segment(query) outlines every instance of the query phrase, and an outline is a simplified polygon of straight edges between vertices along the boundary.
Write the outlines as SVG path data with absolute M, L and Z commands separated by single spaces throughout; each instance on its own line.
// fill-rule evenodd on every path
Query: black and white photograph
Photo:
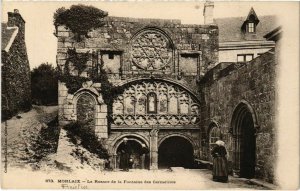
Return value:
M 204 1 L 2 1 L 1 24 L 1 189 L 60 189 L 167 190 L 264 190 L 299 189 L 299 14 L 300 2 L 258 1 Z

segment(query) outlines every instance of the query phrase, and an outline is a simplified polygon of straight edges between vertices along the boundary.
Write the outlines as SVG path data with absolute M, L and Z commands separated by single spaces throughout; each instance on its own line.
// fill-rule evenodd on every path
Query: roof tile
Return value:
M 7 24 L 5 23 L 1 23 L 1 50 L 4 50 L 7 46 L 9 42 L 12 37 L 14 32 L 17 29 L 7 29 Z
M 215 21 L 219 28 L 219 41 L 222 42 L 244 41 L 246 41 L 265 40 L 264 35 L 265 35 L 277 27 L 276 16 L 272 15 L 268 15 L 270 16 L 259 16 L 258 18 L 260 22 L 258 24 L 256 28 L 256 33 L 254 34 L 250 34 L 248 33 L 244 34 L 241 29 L 241 27 L 245 21 L 245 17 L 239 17 L 223 18 L 215 19 Z

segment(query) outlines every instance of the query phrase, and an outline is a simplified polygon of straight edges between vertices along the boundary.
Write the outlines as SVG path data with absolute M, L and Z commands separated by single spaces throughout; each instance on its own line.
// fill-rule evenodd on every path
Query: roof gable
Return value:
M 252 6 L 251 8 L 246 19 L 246 21 L 248 21 L 252 19 L 251 16 L 254 16 L 254 19 L 259 21 L 259 20 Z
M 9 27 L 8 28 L 7 23 L 1 23 L 1 50 L 3 50 L 7 52 L 8 52 L 18 32 L 18 27 Z
M 241 28 L 243 31 L 246 31 L 246 27 L 247 23 L 251 22 L 255 23 L 256 26 L 259 22 L 259 20 L 252 6 L 249 12 L 247 17 L 246 18 L 246 19 L 242 25 Z

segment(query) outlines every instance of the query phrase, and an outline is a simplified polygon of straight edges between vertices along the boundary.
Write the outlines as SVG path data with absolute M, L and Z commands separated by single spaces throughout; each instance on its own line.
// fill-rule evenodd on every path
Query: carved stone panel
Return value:
M 145 81 L 147 82 L 139 82 L 130 86 L 124 90 L 123 94 L 118 96 L 114 101 L 113 106 L 113 124 L 119 126 L 123 125 L 132 126 L 152 126 L 156 125 L 163 126 L 176 126 L 195 125 L 199 123 L 200 118 L 199 105 L 187 91 L 176 85 L 158 81 L 151 82 Z
M 177 97 L 173 96 L 170 98 L 169 110 L 170 114 L 177 114 L 178 112 L 178 102 Z
M 131 57 L 132 65 L 132 69 L 137 69 L 135 68 L 146 70 L 170 70 L 170 65 L 172 58 L 172 51 L 171 44 L 166 36 L 158 31 L 150 30 L 151 31 L 146 31 L 138 35 L 132 42 L 132 52 Z
M 145 114 L 146 110 L 146 106 L 145 108 L 147 99 L 146 96 L 143 94 L 139 94 L 137 97 L 136 113 L 139 114 Z

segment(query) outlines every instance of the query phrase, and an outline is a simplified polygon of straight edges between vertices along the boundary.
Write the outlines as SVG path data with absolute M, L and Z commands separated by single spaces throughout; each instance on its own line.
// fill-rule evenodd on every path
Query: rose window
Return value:
M 172 56 L 172 49 L 169 41 L 166 37 L 166 36 L 158 32 L 154 31 L 149 31 L 141 34 L 136 38 L 133 40 L 132 45 L 132 53 L 131 58 L 133 65 L 132 69 L 139 68 L 139 69 L 150 70 L 170 70 L 170 64 Z

